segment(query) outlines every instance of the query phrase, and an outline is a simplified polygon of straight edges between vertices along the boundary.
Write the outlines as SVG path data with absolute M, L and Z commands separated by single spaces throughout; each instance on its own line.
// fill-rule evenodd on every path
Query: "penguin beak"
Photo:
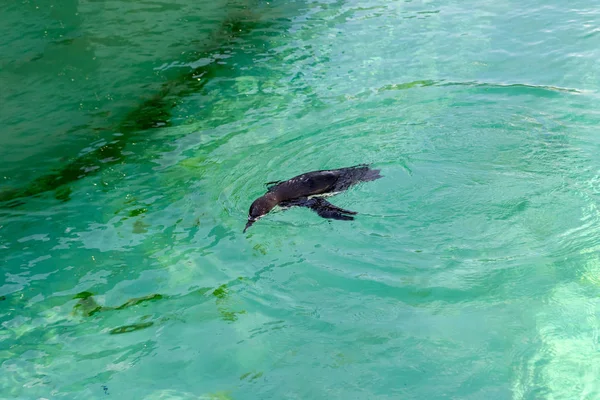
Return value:
M 253 219 L 249 218 L 244 230 L 243 231 L 244 234 L 248 228 L 257 220 L 255 219 Z

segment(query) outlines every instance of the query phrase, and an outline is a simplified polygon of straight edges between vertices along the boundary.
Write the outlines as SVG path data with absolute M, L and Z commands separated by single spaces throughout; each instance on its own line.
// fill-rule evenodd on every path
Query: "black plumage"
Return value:
M 310 208 L 323 218 L 343 220 L 352 220 L 356 212 L 347 210 L 337 207 L 325 200 L 321 196 L 333 194 L 343 191 L 360 182 L 372 181 L 381 178 L 380 171 L 363 164 L 339 169 L 314 171 L 302 174 L 285 181 L 270 182 L 266 193 L 254 201 L 249 210 L 248 220 L 244 232 L 258 219 L 266 214 L 277 205 L 284 207 L 300 206 Z

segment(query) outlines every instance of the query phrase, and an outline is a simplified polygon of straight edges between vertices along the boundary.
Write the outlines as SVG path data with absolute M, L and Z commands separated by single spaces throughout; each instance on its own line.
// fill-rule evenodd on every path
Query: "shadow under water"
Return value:
M 72 314 L 84 317 L 91 317 L 99 313 L 115 311 L 120 311 L 146 303 L 164 300 L 186 301 L 188 299 L 195 304 L 211 300 L 215 300 L 219 317 L 226 322 L 235 322 L 240 314 L 245 314 L 246 310 L 232 310 L 229 303 L 230 294 L 228 289 L 246 280 L 240 277 L 213 289 L 209 287 L 200 288 L 186 294 L 173 296 L 157 294 L 157 293 L 137 298 L 133 298 L 118 306 L 114 307 L 100 305 L 94 298 L 92 293 L 88 291 L 81 292 L 73 297 L 78 300 L 73 309 Z M 153 326 L 155 322 L 143 317 L 141 322 L 117 327 L 110 330 L 109 334 L 121 334 L 143 329 Z
M 163 84 L 160 90 L 129 113 L 112 131 L 116 133 L 114 139 L 87 153 L 77 157 L 60 169 L 39 177 L 25 187 L 0 191 L 0 207 L 14 208 L 24 204 L 24 198 L 30 197 L 53 191 L 56 199 L 64 202 L 70 199 L 71 190 L 68 184 L 80 179 L 97 173 L 108 166 L 124 162 L 124 148 L 136 137 L 136 142 L 144 141 L 140 133 L 151 129 L 171 126 L 171 111 L 187 96 L 200 92 L 205 85 L 216 77 L 225 76 L 234 68 L 230 65 L 218 61 L 218 56 L 227 53 L 229 57 L 247 50 L 243 45 L 239 45 L 239 42 L 257 29 L 272 28 L 273 21 L 262 21 L 246 9 L 244 14 L 227 19 L 216 34 L 214 42 L 219 44 L 212 49 L 199 54 L 203 58 L 211 60 L 208 64 L 193 68 Z

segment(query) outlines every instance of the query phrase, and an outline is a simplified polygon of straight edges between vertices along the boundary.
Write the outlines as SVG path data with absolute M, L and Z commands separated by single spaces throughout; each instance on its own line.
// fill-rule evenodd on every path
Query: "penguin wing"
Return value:
M 297 206 L 310 208 L 323 218 L 341 220 L 352 220 L 355 218 L 350 215 L 356 215 L 356 212 L 340 208 L 330 203 L 326 200 L 322 198 L 308 198 L 304 197 L 280 203 L 281 206 L 286 207 Z
M 317 199 L 317 203 L 310 207 L 314 211 L 320 216 L 327 219 L 346 220 L 354 220 L 353 214 L 354 215 L 358 213 L 340 208 L 337 207 L 327 201 L 323 199 Z

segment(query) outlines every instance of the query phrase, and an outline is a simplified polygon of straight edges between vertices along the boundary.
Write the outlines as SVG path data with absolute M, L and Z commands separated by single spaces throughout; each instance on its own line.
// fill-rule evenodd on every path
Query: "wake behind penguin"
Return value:
M 275 206 L 288 207 L 296 206 L 310 208 L 323 218 L 341 220 L 352 220 L 357 213 L 337 207 L 322 197 L 343 191 L 356 184 L 381 178 L 380 170 L 371 168 L 364 164 L 355 166 L 337 169 L 313 171 L 302 174 L 285 181 L 272 182 L 265 194 L 254 201 L 250 207 L 246 226 L 244 232 L 259 219 L 270 212 Z

